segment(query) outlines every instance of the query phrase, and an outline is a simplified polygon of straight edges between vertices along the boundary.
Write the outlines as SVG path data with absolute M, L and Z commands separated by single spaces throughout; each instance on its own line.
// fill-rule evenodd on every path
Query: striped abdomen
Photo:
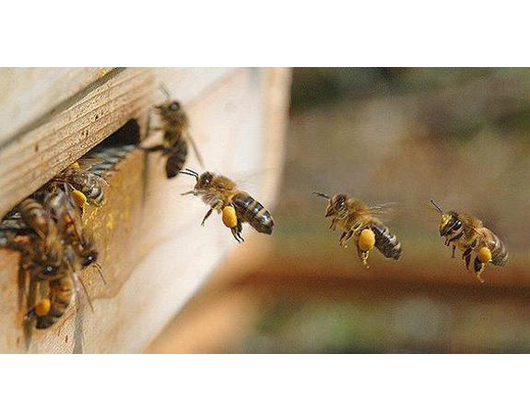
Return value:
M 65 313 L 70 304 L 74 291 L 73 283 L 69 275 L 64 278 L 50 282 L 50 294 L 51 306 L 48 314 L 42 316 L 38 316 L 36 326 L 37 329 L 45 329 L 56 323 L 61 316 Z
M 379 222 L 373 222 L 370 227 L 375 235 L 375 247 L 387 258 L 392 258 L 397 260 L 401 257 L 402 253 L 402 249 L 401 244 L 398 240 L 396 236 L 392 234 L 386 226 Z
M 104 196 L 102 185 L 107 183 L 98 175 L 85 170 L 80 170 L 72 168 L 65 171 L 56 178 L 57 180 L 61 180 L 70 184 L 74 188 L 82 192 L 87 198 L 90 201 L 99 206 L 103 202 Z
M 166 164 L 166 174 L 167 178 L 172 178 L 178 175 L 179 171 L 182 170 L 186 161 L 188 153 L 188 146 L 187 141 L 183 140 L 181 136 L 178 136 L 175 141 L 171 142 L 171 146 L 167 146 L 164 151 L 164 154 L 168 156 Z M 177 134 L 171 133 L 167 134 L 174 136 Z
M 268 234 L 272 234 L 274 227 L 274 222 L 270 213 L 256 200 L 246 193 L 242 192 L 237 194 L 233 197 L 232 202 L 236 210 L 237 216 L 242 222 L 248 222 L 257 232 Z
M 32 198 L 27 198 L 19 204 L 18 209 L 20 213 L 22 220 L 36 232 L 41 238 L 45 238 L 49 234 L 52 227 L 52 221 L 49 212 L 44 208 L 40 202 Z
M 480 232 L 484 240 L 485 244 L 490 250 L 492 254 L 492 258 L 491 263 L 497 266 L 503 266 L 507 264 L 508 258 L 508 253 L 504 244 L 492 231 L 486 228 L 481 228 Z

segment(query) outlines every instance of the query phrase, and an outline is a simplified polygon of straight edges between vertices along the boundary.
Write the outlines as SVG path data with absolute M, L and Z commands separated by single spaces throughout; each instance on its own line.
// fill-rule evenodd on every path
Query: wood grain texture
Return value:
M 228 252 L 236 246 L 243 247 L 252 243 L 253 234 L 247 226 L 243 235 L 251 240 L 238 246 L 217 215 L 212 215 L 204 228 L 199 225 L 208 208 L 199 199 L 179 195 L 193 186 L 193 178 L 180 176 L 172 180 L 165 179 L 162 156 L 137 150 L 124 160 L 109 181 L 106 204 L 98 208 L 90 208 L 83 219 L 94 232 L 101 255 L 102 267 L 109 284 L 107 288 L 102 285 L 95 270 L 87 269 L 82 275 L 94 303 L 94 314 L 90 311 L 81 296 L 60 321 L 48 330 L 34 331 L 28 341 L 21 326 L 24 309 L 20 304 L 17 282 L 17 253 L 0 250 L 0 352 L 122 352 L 141 352 L 195 292 Z M 206 74 L 199 72 L 196 79 L 202 81 L 184 102 L 190 117 L 193 135 L 203 155 L 207 167 L 236 178 L 242 170 L 261 171 L 269 148 L 278 151 L 282 149 L 283 136 L 268 136 L 273 124 L 284 124 L 285 118 L 272 119 L 270 108 L 277 106 L 285 111 L 285 101 L 275 103 L 265 91 L 271 89 L 269 82 L 272 69 L 223 69 Z M 146 76 L 151 87 L 149 94 L 155 96 L 157 82 L 162 79 L 178 99 L 183 80 L 193 80 L 188 69 L 186 79 L 180 69 L 162 69 L 163 78 L 155 72 Z M 250 192 L 257 197 L 263 198 L 275 172 L 267 171 Z M 188 166 L 201 170 L 194 155 L 190 154 Z M 156 143 L 161 136 L 155 135 L 147 141 Z M 263 201 L 273 198 L 275 191 L 271 190 Z M 288 89 L 285 75 L 282 89 Z M 284 127 L 276 127 L 274 131 L 281 133 Z M 134 83 L 137 77 L 132 77 L 128 83 Z
M 57 111 L 62 102 L 66 101 L 71 97 L 112 72 L 115 68 L 107 67 L 99 67 L 95 68 L 0 68 L 0 112 L 0 145 L 9 142 L 10 138 L 18 136 L 35 122 L 43 119 Z
M 127 69 L 117 73 L 101 85 L 80 94 L 80 99 L 30 131 L 0 146 L 0 216 L 2 216 L 21 200 L 38 188 L 109 135 L 125 124 L 129 119 L 137 119 L 142 124 L 142 118 L 151 103 L 151 97 L 153 77 L 149 71 L 144 69 Z

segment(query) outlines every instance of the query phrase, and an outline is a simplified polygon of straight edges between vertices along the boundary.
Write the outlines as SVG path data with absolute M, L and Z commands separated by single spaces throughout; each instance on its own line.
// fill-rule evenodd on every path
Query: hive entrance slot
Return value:
M 86 161 L 89 165 L 89 170 L 101 176 L 105 177 L 115 164 L 136 148 L 140 140 L 140 128 L 136 120 L 130 120 L 118 130 L 89 151 L 84 156 L 80 158 L 80 162 Z

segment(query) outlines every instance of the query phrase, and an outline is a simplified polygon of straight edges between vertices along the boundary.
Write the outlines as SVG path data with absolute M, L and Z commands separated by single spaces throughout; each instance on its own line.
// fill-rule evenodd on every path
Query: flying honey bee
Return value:
M 189 121 L 186 113 L 181 104 L 177 101 L 172 99 L 169 90 L 161 83 L 160 88 L 166 97 L 166 101 L 155 107 L 156 112 L 159 114 L 162 127 L 152 127 L 153 131 L 163 131 L 163 144 L 146 149 L 148 151 L 161 151 L 163 155 L 167 157 L 165 169 L 167 178 L 173 178 L 181 171 L 185 164 L 188 153 L 188 144 L 192 146 L 197 159 L 202 167 L 204 166 L 202 158 L 194 141 L 189 131 Z
M 222 219 L 226 226 L 230 228 L 233 235 L 237 242 L 245 241 L 241 235 L 243 223 L 247 223 L 260 233 L 272 234 L 274 227 L 274 222 L 270 212 L 265 209 L 264 206 L 244 191 L 238 190 L 236 183 L 224 176 L 215 174 L 211 172 L 205 172 L 199 176 L 198 173 L 190 169 L 184 169 L 181 173 L 195 177 L 197 181 L 193 190 L 187 192 L 182 195 L 191 194 L 202 197 L 202 199 L 210 208 L 202 220 L 202 226 L 214 210 L 222 214 Z
M 472 258 L 472 253 L 476 253 L 473 263 L 473 270 L 478 279 L 482 282 L 481 274 L 484 269 L 486 264 L 490 263 L 497 266 L 505 266 L 508 260 L 508 253 L 504 244 L 491 230 L 483 226 L 483 222 L 474 216 L 464 213 L 460 213 L 453 210 L 444 212 L 438 204 L 432 199 L 431 203 L 441 215 L 440 228 L 439 226 L 440 236 L 445 237 L 445 245 L 452 245 L 452 257 L 454 258 L 457 246 L 463 253 L 462 256 L 468 269 Z
M 375 246 L 386 258 L 391 258 L 397 260 L 402 256 L 402 247 L 396 236 L 391 233 L 386 225 L 373 215 L 375 213 L 383 207 L 377 206 L 370 207 L 366 205 L 361 201 L 343 194 L 337 194 L 332 197 L 322 193 L 314 192 L 313 194 L 329 200 L 326 210 L 325 217 L 332 217 L 330 229 L 335 230 L 337 226 L 342 232 L 339 242 L 340 246 L 346 247 L 349 241 L 353 238 L 357 248 L 358 255 L 364 267 L 369 268 L 367 260 L 371 249 Z
M 104 178 L 96 174 L 91 172 L 87 169 L 81 168 L 79 164 L 75 163 L 54 177 L 53 181 L 67 183 L 74 189 L 82 193 L 88 202 L 98 206 L 101 205 L 104 199 L 104 188 L 108 185 Z M 74 198 L 77 195 L 82 201 L 82 197 L 78 194 L 74 194 Z

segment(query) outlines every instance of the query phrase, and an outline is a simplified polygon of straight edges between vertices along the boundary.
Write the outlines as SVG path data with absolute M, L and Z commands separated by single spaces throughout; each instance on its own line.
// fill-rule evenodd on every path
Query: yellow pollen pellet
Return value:
M 365 252 L 370 250 L 374 247 L 375 243 L 375 235 L 373 231 L 371 229 L 367 228 L 362 231 L 359 237 L 358 244 L 360 249 Z
M 87 201 L 85 194 L 78 190 L 73 190 L 72 193 L 72 197 L 75 203 L 78 207 L 84 207 Z
M 234 207 L 230 206 L 226 206 L 223 210 L 222 215 L 222 220 L 226 227 L 231 228 L 233 228 L 237 226 L 237 216 Z
M 76 162 L 72 163 L 69 167 L 71 169 L 75 169 L 79 170 L 80 168 L 80 166 L 78 162 Z
M 38 301 L 35 306 L 35 313 L 39 316 L 44 316 L 48 314 L 50 310 L 51 304 L 50 300 L 45 298 Z
M 490 262 L 492 258 L 492 254 L 490 250 L 486 247 L 481 247 L 478 252 L 477 255 L 478 258 L 480 262 L 484 263 L 488 263 Z

